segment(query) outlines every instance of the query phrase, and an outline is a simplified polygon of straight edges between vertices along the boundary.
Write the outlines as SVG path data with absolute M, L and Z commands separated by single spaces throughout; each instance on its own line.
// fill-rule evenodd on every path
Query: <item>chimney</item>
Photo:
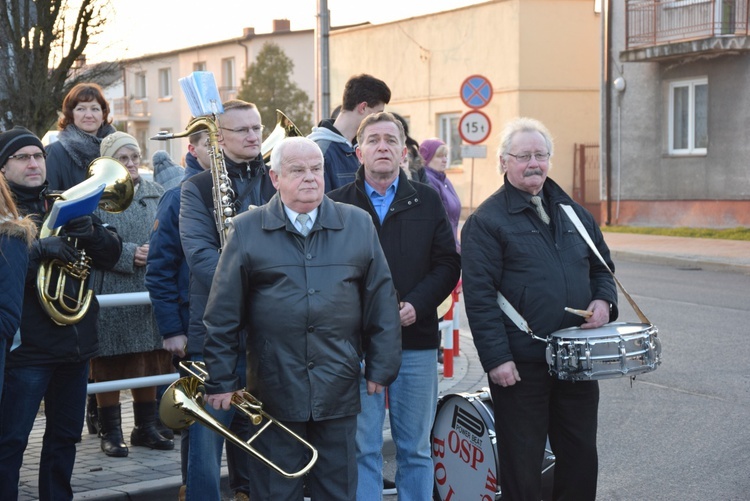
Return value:
M 286 19 L 274 19 L 273 22 L 273 32 L 281 32 L 290 31 L 290 20 Z
M 255 35 L 255 31 L 254 27 L 245 27 L 243 30 L 243 37 L 245 38 L 250 37 Z

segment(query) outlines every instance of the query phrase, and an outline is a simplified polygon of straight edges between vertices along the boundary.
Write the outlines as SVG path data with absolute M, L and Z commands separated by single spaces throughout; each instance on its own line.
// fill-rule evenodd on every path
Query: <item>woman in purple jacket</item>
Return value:
M 422 158 L 429 183 L 439 194 L 445 208 L 453 233 L 456 244 L 457 251 L 460 251 L 460 245 L 458 239 L 458 224 L 461 213 L 461 203 L 457 194 L 450 180 L 447 178 L 446 171 L 449 161 L 448 148 L 444 142 L 437 138 L 431 138 L 423 141 L 420 146 L 419 151 Z

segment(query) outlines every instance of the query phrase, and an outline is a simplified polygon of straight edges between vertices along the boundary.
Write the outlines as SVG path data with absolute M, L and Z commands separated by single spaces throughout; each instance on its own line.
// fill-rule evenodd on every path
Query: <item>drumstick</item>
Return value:
M 564 308 L 565 311 L 585 318 L 589 318 L 593 313 L 593 312 L 585 310 L 575 309 L 567 307 Z

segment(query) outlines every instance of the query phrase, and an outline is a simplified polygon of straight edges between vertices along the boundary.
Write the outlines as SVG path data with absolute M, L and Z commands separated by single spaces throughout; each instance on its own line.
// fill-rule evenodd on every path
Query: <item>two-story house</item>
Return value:
M 608 0 L 609 13 L 608 60 L 602 91 L 605 113 L 602 118 L 604 168 L 609 178 L 605 220 L 613 224 L 651 226 L 732 227 L 750 226 L 750 153 L 749 128 L 750 97 L 746 84 L 750 79 L 750 39 L 748 35 L 749 0 Z
M 191 118 L 190 110 L 179 85 L 179 79 L 195 71 L 209 71 L 214 74 L 221 97 L 225 101 L 236 97 L 247 69 L 255 60 L 258 53 L 266 42 L 276 43 L 294 63 L 292 78 L 295 84 L 314 99 L 314 53 L 313 30 L 291 31 L 289 20 L 274 20 L 272 33 L 256 34 L 253 28 L 246 28 L 241 37 L 227 39 L 208 44 L 148 55 L 123 61 L 123 96 L 115 99 L 112 104 L 115 119 L 125 130 L 136 138 L 144 150 L 144 160 L 148 163 L 154 151 L 162 149 L 168 151 L 175 161 L 181 161 L 187 150 L 187 139 L 158 142 L 149 140 L 160 131 L 177 132 L 184 130 Z

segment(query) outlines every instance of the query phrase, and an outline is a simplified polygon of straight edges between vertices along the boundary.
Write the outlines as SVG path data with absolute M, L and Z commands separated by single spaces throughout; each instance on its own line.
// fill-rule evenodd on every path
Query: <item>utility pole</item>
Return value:
M 316 79 L 316 94 L 317 100 L 316 118 L 315 122 L 316 124 L 321 120 L 330 116 L 329 44 L 330 20 L 330 13 L 327 6 L 327 0 L 317 0 L 317 20 L 315 41 L 317 46 L 315 51 L 316 59 L 315 71 Z

